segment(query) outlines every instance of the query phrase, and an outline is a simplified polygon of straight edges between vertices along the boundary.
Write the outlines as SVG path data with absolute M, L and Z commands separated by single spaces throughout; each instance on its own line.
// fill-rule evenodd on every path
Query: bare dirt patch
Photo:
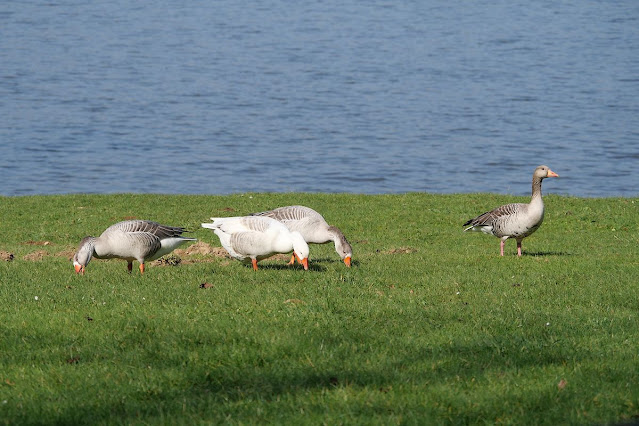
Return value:
M 178 249 L 174 251 L 177 256 L 186 257 L 195 255 L 210 256 L 217 257 L 228 258 L 229 256 L 225 249 L 221 247 L 214 247 L 209 244 L 202 242 L 198 242 L 193 244 L 185 249 Z
M 198 242 L 184 249 L 176 249 L 172 253 L 153 262 L 153 265 L 158 266 L 175 266 L 179 264 L 187 264 L 211 262 L 214 258 L 221 258 L 230 259 L 230 257 L 224 248 L 220 247 L 215 247 L 203 242 Z
M 49 241 L 36 241 L 30 240 L 23 243 L 24 244 L 28 245 L 41 246 L 46 246 L 51 245 L 53 244 Z
M 72 260 L 74 255 L 75 255 L 75 251 L 71 250 L 64 250 L 55 254 L 56 257 L 61 257 L 65 258 L 70 261 Z
M 6 251 L 0 251 L 0 260 L 5 261 L 10 261 L 14 260 L 14 254 Z
M 291 257 L 291 254 L 277 254 L 268 258 L 268 260 L 273 260 L 286 262 L 290 261 Z
M 392 249 L 382 252 L 384 254 L 405 254 L 417 252 L 417 249 L 410 247 L 402 247 L 398 248 Z
M 153 263 L 154 266 L 176 266 L 182 263 L 182 258 L 172 253 L 158 259 L 154 262 Z
M 49 256 L 48 252 L 44 250 L 40 250 L 33 252 L 23 256 L 23 259 L 27 261 L 40 261 L 45 257 Z

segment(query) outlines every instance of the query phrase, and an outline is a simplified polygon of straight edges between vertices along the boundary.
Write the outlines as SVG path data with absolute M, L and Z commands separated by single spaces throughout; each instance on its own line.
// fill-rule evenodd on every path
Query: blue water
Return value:
M 438 193 L 487 192 L 529 195 L 532 170 L 545 163 L 562 177 L 544 183 L 544 192 L 582 196 L 637 196 L 639 187 L 639 1 L 482 1 L 464 2 L 418 1 L 335 1 L 303 2 L 247 1 L 140 2 L 30 1 L 2 1 L 0 14 L 0 195 L 131 192 L 224 194 L 248 191 L 390 193 L 421 191 Z

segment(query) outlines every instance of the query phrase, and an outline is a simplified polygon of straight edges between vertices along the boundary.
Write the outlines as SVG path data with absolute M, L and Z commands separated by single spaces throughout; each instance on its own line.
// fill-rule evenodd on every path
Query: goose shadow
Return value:
M 309 259 L 309 270 L 323 272 L 328 270 L 323 264 L 344 264 L 343 260 L 334 258 L 324 257 L 314 258 Z M 286 270 L 289 270 L 293 268 L 302 270 L 301 266 L 297 264 L 294 266 L 289 265 L 285 263 L 277 264 L 279 263 L 258 263 L 258 268 L 261 269 Z M 351 262 L 351 267 L 359 267 L 361 263 L 357 260 Z M 251 263 L 242 263 L 246 267 L 252 267 Z M 345 268 L 347 267 L 343 265 Z
M 548 256 L 572 256 L 573 254 L 568 252 L 560 251 L 537 251 L 535 252 L 523 252 L 521 256 L 539 257 Z
M 317 258 L 310 258 L 309 263 L 309 265 L 314 263 L 327 264 L 342 264 L 340 265 L 347 267 L 344 265 L 344 261 L 338 258 L 326 257 L 319 257 Z M 360 261 L 358 260 L 352 260 L 351 263 L 351 267 L 360 265 Z
M 267 263 L 258 263 L 258 271 L 263 269 L 266 270 L 299 270 L 304 272 L 303 266 L 298 265 L 292 266 L 287 264 Z M 309 263 L 308 271 L 322 272 L 327 270 L 322 266 L 315 263 Z M 252 269 L 252 263 L 242 263 L 244 267 Z

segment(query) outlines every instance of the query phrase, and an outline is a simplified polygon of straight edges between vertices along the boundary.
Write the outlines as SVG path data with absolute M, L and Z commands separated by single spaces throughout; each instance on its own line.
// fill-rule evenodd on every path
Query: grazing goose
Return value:
M 144 220 L 130 220 L 117 223 L 107 228 L 99 237 L 87 236 L 82 239 L 78 249 L 73 258 L 73 262 L 76 272 L 84 275 L 85 269 L 93 256 L 99 259 L 121 258 L 128 261 L 128 271 L 132 272 L 132 261 L 137 260 L 140 264 L 140 273 L 143 274 L 145 269 L 145 262 L 157 259 L 171 252 L 186 241 L 196 241 L 196 238 L 185 238 L 180 235 L 186 230 L 180 227 L 165 226 L 155 222 Z
M 336 251 L 347 267 L 351 267 L 352 250 L 351 246 L 343 234 L 337 227 L 331 226 L 327 223 L 323 216 L 311 208 L 303 206 L 286 206 L 267 211 L 252 214 L 251 216 L 270 217 L 283 223 L 291 231 L 295 231 L 299 232 L 307 243 L 323 244 L 333 240 Z M 288 264 L 294 263 L 294 256 Z
M 542 165 L 536 168 L 533 174 L 532 185 L 532 196 L 530 204 L 516 203 L 504 205 L 494 209 L 466 222 L 464 226 L 471 225 L 463 231 L 479 231 L 496 236 L 501 239 L 500 246 L 500 254 L 504 257 L 504 243 L 509 238 L 515 238 L 517 242 L 517 250 L 518 256 L 522 256 L 521 245 L 523 239 L 533 233 L 541 226 L 544 216 L 544 205 L 541 191 L 542 179 L 549 177 L 558 177 L 558 175 L 546 166 Z
M 212 229 L 219 238 L 222 245 L 233 258 L 243 261 L 250 259 L 254 270 L 258 269 L 257 262 L 278 253 L 288 253 L 292 251 L 307 271 L 308 263 L 309 247 L 300 233 L 289 231 L 287 227 L 278 221 L 268 217 L 252 216 L 241 217 L 210 218 L 214 223 L 201 223 L 202 227 Z

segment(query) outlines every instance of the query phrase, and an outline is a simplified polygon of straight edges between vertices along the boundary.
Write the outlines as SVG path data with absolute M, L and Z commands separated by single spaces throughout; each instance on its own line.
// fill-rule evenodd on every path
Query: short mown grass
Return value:
M 546 221 L 539 231 L 523 241 L 524 256 L 517 258 L 514 241 L 506 242 L 506 257 L 500 257 L 498 238 L 462 232 L 464 221 L 500 204 L 527 199 L 489 194 L 438 195 L 415 193 L 400 195 L 301 194 L 292 193 L 215 196 L 141 195 L 72 195 L 0 198 L 0 250 L 14 259 L 0 262 L 0 424 L 187 424 L 210 423 L 253 424 L 477 424 L 602 424 L 638 420 L 639 407 L 639 199 L 617 198 L 591 199 L 546 195 Z M 182 255 L 178 266 L 149 265 L 145 274 L 127 274 L 125 261 L 93 259 L 85 276 L 75 275 L 69 259 L 83 235 L 97 235 L 113 222 L 136 217 L 189 228 L 199 241 L 219 247 L 217 236 L 199 226 L 213 216 L 241 215 L 289 204 L 305 204 L 323 213 L 329 222 L 341 228 L 354 247 L 354 266 L 346 269 L 331 245 L 311 246 L 310 271 L 288 266 L 280 259 L 262 261 L 258 272 L 234 260 L 203 254 Z

